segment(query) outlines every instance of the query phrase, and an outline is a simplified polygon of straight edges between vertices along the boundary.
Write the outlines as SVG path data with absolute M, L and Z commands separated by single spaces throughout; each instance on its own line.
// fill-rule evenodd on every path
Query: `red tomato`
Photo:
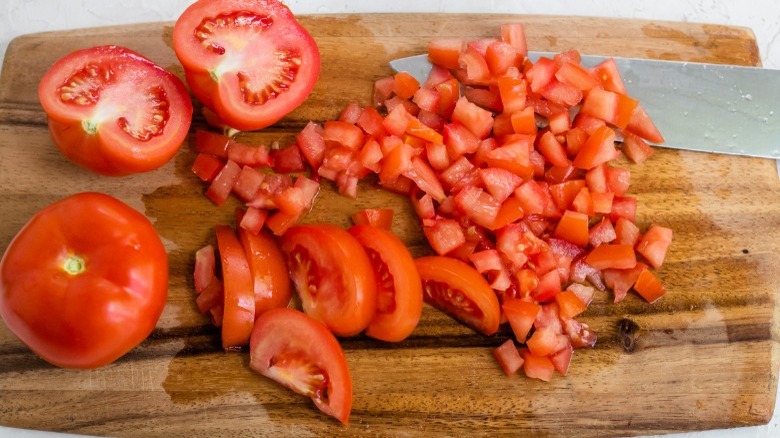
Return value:
M 423 286 L 424 298 L 426 302 L 480 333 L 488 336 L 494 334 L 498 329 L 500 318 L 500 307 L 495 294 L 485 279 L 472 267 L 465 263 L 453 258 L 438 256 L 429 256 L 416 259 L 416 264 Z
M 363 246 L 371 261 L 377 283 L 377 305 L 376 314 L 366 330 L 366 335 L 378 339 L 391 342 L 398 342 L 408 337 L 417 325 L 421 315 L 423 299 L 421 281 L 411 254 L 404 243 L 394 234 L 387 230 L 367 225 L 355 225 L 348 230 Z
M 653 267 L 658 268 L 662 265 L 664 259 L 667 251 L 672 241 L 673 233 L 671 229 L 653 224 L 648 229 L 640 238 L 636 246 L 636 251 L 644 256 Z
M 336 339 L 326 326 L 297 310 L 285 308 L 271 310 L 259 316 L 255 323 L 250 340 L 250 368 L 263 375 L 302 395 L 309 397 L 320 410 L 347 425 L 352 403 L 352 383 L 344 352 Z
M 368 225 L 379 228 L 390 230 L 392 226 L 394 213 L 392 209 L 386 208 L 377 208 L 373 209 L 367 209 L 357 212 L 351 216 L 355 225 Z
M 305 312 L 323 323 L 338 336 L 351 336 L 362 332 L 375 317 L 377 298 L 377 285 L 371 260 L 357 239 L 342 228 L 326 224 L 312 224 L 291 227 L 281 238 L 281 247 L 287 258 L 290 273 L 299 295 Z
M 517 373 L 517 372 L 523 365 L 523 360 L 519 352 L 512 339 L 508 339 L 493 351 L 493 353 L 506 375 L 511 376 Z
M 48 362 L 58 366 L 72 368 L 96 368 L 115 361 L 140 343 L 152 332 L 165 305 L 168 287 L 168 261 L 166 251 L 154 228 L 147 218 L 119 200 L 100 193 L 80 193 L 55 202 L 36 213 L 11 241 L 0 263 L 0 314 L 10 330 L 36 354 Z
M 161 167 L 177 153 L 189 130 L 193 110 L 190 98 L 184 84 L 175 76 L 137 53 L 119 46 L 100 46 L 73 52 L 54 63 L 41 80 L 38 91 L 39 98 L 48 118 L 49 129 L 55 144 L 68 159 L 85 168 L 101 174 L 116 176 L 148 171 Z
M 320 56 L 316 43 L 309 33 L 298 23 L 290 10 L 280 2 L 273 0 L 254 1 L 242 0 L 203 0 L 195 3 L 185 10 L 174 25 L 173 44 L 176 55 L 184 67 L 188 83 L 194 95 L 229 125 L 239 130 L 255 130 L 271 125 L 299 106 L 310 94 L 318 78 L 320 69 Z

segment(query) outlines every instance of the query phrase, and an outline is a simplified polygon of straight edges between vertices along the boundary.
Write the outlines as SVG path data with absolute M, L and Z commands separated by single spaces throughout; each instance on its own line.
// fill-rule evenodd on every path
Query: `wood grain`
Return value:
M 5 248 L 15 233 L 38 209 L 59 198 L 84 190 L 98 190 L 119 197 L 152 219 L 169 250 L 171 271 L 169 301 L 156 329 L 146 342 L 112 365 L 93 371 L 59 370 L 37 359 L 0 323 L 0 425 L 112 436 L 312 435 L 445 436 L 481 435 L 590 436 L 641 435 L 767 423 L 773 413 L 778 371 L 778 286 L 780 282 L 780 184 L 773 161 L 660 149 L 647 164 L 632 166 L 632 193 L 639 200 L 637 223 L 643 228 L 653 221 L 674 229 L 675 239 L 663 268 L 657 271 L 670 293 L 653 306 L 632 295 L 616 306 L 608 293 L 598 295 L 583 319 L 596 330 L 600 338 L 594 349 L 576 351 L 570 373 L 547 384 L 520 377 L 504 378 L 490 351 L 510 335 L 507 329 L 492 337 L 478 336 L 427 306 L 413 337 L 395 346 L 360 337 L 343 340 L 355 387 L 354 407 L 349 429 L 320 414 L 310 402 L 249 371 L 247 353 L 222 353 L 218 334 L 195 308 L 191 276 L 194 250 L 213 240 L 213 226 L 218 223 L 232 223 L 234 201 L 217 208 L 202 195 L 204 187 L 189 171 L 195 155 L 192 135 L 172 162 L 157 171 L 123 178 L 97 177 L 67 162 L 52 145 L 36 93 L 39 79 L 53 61 L 76 48 L 113 43 L 136 49 L 180 76 L 182 72 L 170 47 L 172 22 L 22 36 L 9 45 L 0 82 L 0 248 Z M 422 52 L 432 36 L 489 37 L 497 34 L 500 22 L 523 21 L 532 49 L 557 51 L 575 48 L 585 53 L 752 65 L 760 63 L 755 41 L 749 29 L 712 25 L 567 17 L 415 14 L 307 16 L 300 19 L 316 38 L 322 53 L 322 75 L 309 101 L 275 126 L 259 132 L 241 134 L 240 139 L 253 144 L 277 140 L 285 145 L 307 121 L 335 118 L 347 102 L 369 103 L 372 81 L 389 73 L 388 60 Z M 406 200 L 362 184 L 357 201 L 339 197 L 327 185 L 306 222 L 326 221 L 345 226 L 352 211 L 368 206 L 391 206 L 398 212 L 394 229 L 418 255 L 429 251 Z M 205 122 L 197 115 L 193 128 L 204 128 Z

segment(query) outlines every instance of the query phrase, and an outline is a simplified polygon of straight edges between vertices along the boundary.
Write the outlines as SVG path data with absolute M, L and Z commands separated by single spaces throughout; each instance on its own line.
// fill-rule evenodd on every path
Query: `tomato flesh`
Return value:
M 164 165 L 177 153 L 187 134 L 191 123 L 193 109 L 187 90 L 177 77 L 135 52 L 119 46 L 101 46 L 76 51 L 55 62 L 41 80 L 38 90 L 39 99 L 47 115 L 49 130 L 55 144 L 66 158 L 89 170 L 105 175 L 118 176 L 154 170 Z
M 188 83 L 194 94 L 221 119 L 231 127 L 243 130 L 256 130 L 271 125 L 300 105 L 312 91 L 320 70 L 319 50 L 311 35 L 299 24 L 289 9 L 281 3 L 273 0 L 261 2 L 225 0 L 208 0 L 195 3 L 184 11 L 174 26 L 173 44 L 176 55 L 184 67 Z

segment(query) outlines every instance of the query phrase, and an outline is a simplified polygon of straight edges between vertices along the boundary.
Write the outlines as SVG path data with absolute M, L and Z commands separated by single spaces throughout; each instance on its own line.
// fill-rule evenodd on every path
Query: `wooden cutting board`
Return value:
M 170 292 L 167 306 L 151 338 L 116 363 L 91 372 L 57 369 L 37 359 L 0 323 L 0 425 L 111 436 L 194 436 L 270 434 L 298 435 L 485 435 L 590 436 L 635 435 L 765 424 L 773 414 L 778 372 L 778 288 L 780 284 L 780 187 L 774 161 L 660 149 L 645 165 L 632 165 L 632 193 L 638 200 L 637 223 L 643 228 L 653 221 L 672 228 L 676 236 L 663 268 L 657 271 L 670 293 L 653 306 L 632 295 L 620 304 L 612 305 L 610 293 L 600 294 L 582 319 L 594 328 L 600 337 L 594 350 L 577 350 L 568 376 L 545 383 L 521 377 L 505 378 L 492 356 L 492 349 L 509 336 L 508 328 L 493 337 L 478 336 L 426 305 L 420 325 L 409 340 L 393 346 L 362 337 L 343 340 L 354 383 L 354 408 L 348 429 L 319 413 L 309 401 L 248 370 L 248 354 L 221 352 L 218 333 L 195 309 L 191 276 L 195 250 L 212 241 L 215 223 L 232 224 L 234 202 L 217 208 L 202 195 L 204 187 L 190 171 L 195 154 L 192 135 L 172 162 L 155 172 L 121 178 L 95 177 L 65 160 L 52 145 L 36 92 L 39 79 L 53 61 L 75 49 L 102 44 L 121 44 L 140 52 L 183 77 L 171 47 L 172 22 L 20 36 L 9 45 L 0 80 L 0 244 L 4 251 L 15 232 L 40 208 L 66 195 L 93 189 L 119 197 L 153 220 L 170 253 Z M 560 51 L 575 48 L 585 53 L 750 65 L 760 63 L 755 38 L 749 29 L 711 25 L 569 17 L 411 14 L 307 16 L 300 19 L 316 38 L 322 53 L 322 76 L 309 100 L 280 123 L 261 132 L 241 134 L 240 139 L 253 144 L 276 141 L 287 145 L 307 121 L 333 119 L 348 102 L 370 103 L 373 80 L 391 73 L 388 60 L 423 52 L 433 36 L 494 37 L 501 22 L 523 21 L 532 49 Z M 350 213 L 367 206 L 392 206 L 397 214 L 394 229 L 418 255 L 429 251 L 406 199 L 363 185 L 356 201 L 337 196 L 327 184 L 306 222 L 326 221 L 347 227 Z M 192 130 L 206 125 L 198 114 Z

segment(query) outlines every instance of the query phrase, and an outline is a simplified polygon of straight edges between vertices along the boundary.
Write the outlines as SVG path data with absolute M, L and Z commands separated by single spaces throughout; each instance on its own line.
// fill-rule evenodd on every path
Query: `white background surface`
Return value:
M 756 0 L 722 1 L 710 0 L 658 0 L 635 2 L 623 0 L 570 0 L 553 2 L 536 0 L 391 0 L 387 1 L 305 0 L 285 0 L 286 4 L 296 13 L 403 12 L 470 12 L 594 16 L 697 22 L 743 26 L 751 28 L 756 36 L 763 65 L 770 68 L 780 69 L 780 3 L 776 0 Z M 86 27 L 156 21 L 173 21 L 192 1 L 186 0 L 0 0 L 0 57 L 4 56 L 8 44 L 14 37 L 28 33 Z M 669 437 L 682 438 L 721 438 L 780 437 L 780 418 L 777 407 L 774 416 L 768 425 L 755 427 L 674 435 Z M 0 438 L 15 437 L 44 437 L 50 434 L 4 428 L 0 426 Z

